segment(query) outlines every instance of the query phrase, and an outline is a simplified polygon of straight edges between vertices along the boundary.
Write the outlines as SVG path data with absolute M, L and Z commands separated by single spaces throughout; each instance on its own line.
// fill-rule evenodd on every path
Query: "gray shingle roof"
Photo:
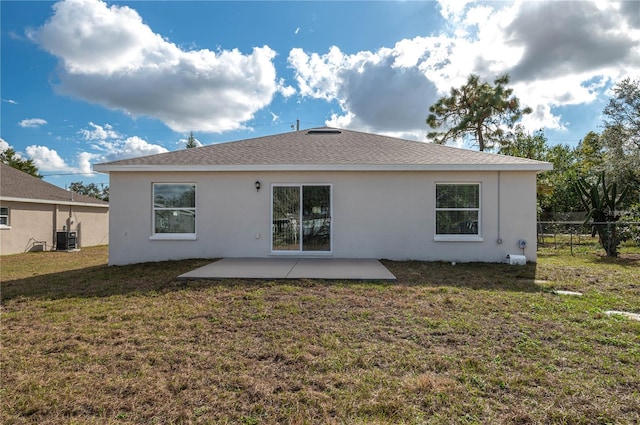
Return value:
M 100 164 L 93 168 L 98 171 L 124 171 L 217 170 L 276 170 L 280 169 L 313 170 L 325 169 L 330 170 L 439 169 L 516 169 L 541 170 L 550 169 L 550 164 L 527 159 L 493 154 L 354 131 L 322 127 L 317 129 L 304 130 L 206 146 Z
M 107 207 L 108 203 L 98 199 L 74 193 L 72 198 L 72 194 L 68 191 L 18 170 L 0 162 L 0 200 L 21 200 L 29 202 L 37 202 L 52 203 L 68 205 L 83 205 L 90 204 L 94 206 Z

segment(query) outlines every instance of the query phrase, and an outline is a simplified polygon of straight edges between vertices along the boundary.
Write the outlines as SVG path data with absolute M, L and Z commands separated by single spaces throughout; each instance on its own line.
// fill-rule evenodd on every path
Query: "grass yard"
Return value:
M 2 290 L 0 420 L 2 424 L 129 424 L 213 423 L 258 424 L 406 424 L 429 423 L 640 424 L 640 322 L 603 313 L 607 310 L 624 310 L 640 313 L 640 255 L 634 254 L 611 260 L 591 251 L 573 255 L 548 248 L 541 250 L 538 265 L 459 264 L 408 262 L 384 262 L 399 279 L 397 284 L 308 281 L 176 281 L 175 276 L 208 263 L 204 259 L 107 268 L 107 248 L 100 247 L 69 253 L 50 252 L 1 257 Z M 582 297 L 554 295 L 555 288 L 584 292 Z

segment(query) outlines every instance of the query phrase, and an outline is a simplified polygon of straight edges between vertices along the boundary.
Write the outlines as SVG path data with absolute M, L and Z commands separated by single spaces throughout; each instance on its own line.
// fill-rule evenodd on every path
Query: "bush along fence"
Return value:
M 547 246 L 552 245 L 556 249 L 569 247 L 573 255 L 574 248 L 584 247 L 593 248 L 601 247 L 608 251 L 612 244 L 619 244 L 623 247 L 628 246 L 635 246 L 640 247 L 640 222 L 590 222 L 586 223 L 582 221 L 539 221 L 537 224 L 537 237 L 539 246 Z M 601 235 L 605 235 L 604 241 L 601 241 Z

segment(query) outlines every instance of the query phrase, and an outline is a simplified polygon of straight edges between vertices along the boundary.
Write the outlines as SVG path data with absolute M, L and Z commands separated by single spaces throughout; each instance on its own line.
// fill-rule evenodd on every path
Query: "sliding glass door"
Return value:
M 331 252 L 331 185 L 273 185 L 272 190 L 272 250 L 280 252 Z
M 331 187 L 326 185 L 320 186 L 302 186 L 302 251 L 331 251 L 331 207 L 330 203 L 331 193 Z
M 273 186 L 272 193 L 272 251 L 300 251 L 300 203 L 301 191 L 299 186 Z

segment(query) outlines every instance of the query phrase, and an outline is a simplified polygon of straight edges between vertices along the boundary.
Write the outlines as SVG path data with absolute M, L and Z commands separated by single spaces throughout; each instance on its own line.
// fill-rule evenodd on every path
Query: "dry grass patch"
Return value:
M 636 423 L 640 421 L 640 323 L 603 314 L 609 309 L 638 311 L 637 260 L 602 261 L 591 255 L 571 257 L 552 251 L 542 253 L 538 265 L 519 266 L 406 262 L 384 262 L 399 279 L 395 284 L 305 281 L 176 281 L 174 277 L 207 262 L 195 260 L 107 268 L 105 248 L 74 252 L 2 257 L 2 327 L 0 423 L 212 423 L 271 424 L 363 423 Z M 584 292 L 584 297 L 560 297 L 550 291 L 569 288 Z M 34 265 L 19 271 L 29 261 Z

